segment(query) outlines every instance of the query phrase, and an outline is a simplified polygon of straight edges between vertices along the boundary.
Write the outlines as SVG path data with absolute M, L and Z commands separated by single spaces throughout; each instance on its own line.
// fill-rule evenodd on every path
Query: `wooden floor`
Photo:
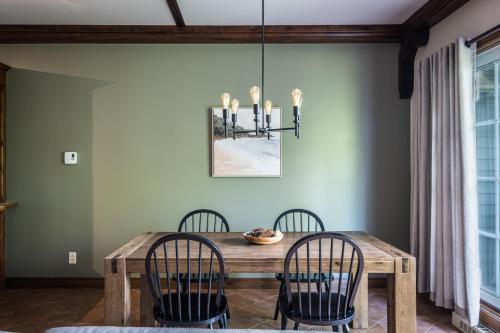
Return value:
M 6 289 L 0 291 L 0 330 L 31 333 L 32 332 L 42 332 L 48 328 L 62 326 L 89 325 L 103 325 L 103 289 Z M 279 321 L 272 320 L 275 304 L 275 291 L 270 289 L 228 289 L 227 293 L 231 310 L 230 328 L 279 329 Z M 451 325 L 451 312 L 433 306 L 420 296 L 417 308 L 418 332 L 458 332 Z M 366 332 L 386 332 L 386 289 L 371 289 L 369 296 L 369 323 L 370 327 Z M 132 300 L 133 326 L 138 325 L 139 290 L 135 289 L 132 292 Z M 332 330 L 328 327 L 313 327 L 303 325 L 301 330 Z M 351 330 L 356 333 L 362 330 Z M 289 330 L 293 327 L 289 322 Z

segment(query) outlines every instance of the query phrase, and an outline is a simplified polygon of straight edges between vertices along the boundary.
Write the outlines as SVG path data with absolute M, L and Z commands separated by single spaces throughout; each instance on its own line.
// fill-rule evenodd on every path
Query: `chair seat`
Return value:
M 309 294 L 306 292 L 302 292 L 299 297 L 299 293 L 292 293 L 292 303 L 288 305 L 287 295 L 284 293 L 280 294 L 278 301 L 281 312 L 291 319 L 304 323 L 308 323 L 317 325 L 321 325 L 322 323 L 330 325 L 333 322 L 337 322 L 334 324 L 341 324 L 352 320 L 355 312 L 353 307 L 347 308 L 344 312 L 345 297 L 344 295 L 340 295 L 339 315 L 337 315 L 337 303 L 338 293 L 333 293 L 323 292 L 321 295 L 321 313 L 319 309 L 320 298 L 319 293 L 311 293 L 311 302 L 309 302 Z M 330 311 L 328 311 L 328 303 L 329 296 L 331 296 Z M 311 304 L 311 312 L 309 312 L 309 304 Z M 300 312 L 300 302 L 302 307 L 302 312 Z
M 217 320 L 226 312 L 227 306 L 227 298 L 223 295 L 221 295 L 220 307 L 216 305 L 216 294 L 210 294 L 210 301 L 207 293 L 200 294 L 200 301 L 198 301 L 198 294 L 193 294 L 189 295 L 184 293 L 180 293 L 180 309 L 177 293 L 171 293 L 171 304 L 168 294 L 163 295 L 163 301 L 165 313 L 162 312 L 161 306 L 156 305 L 154 308 L 154 315 L 156 320 L 160 322 L 174 324 L 187 324 L 191 322 L 199 323 L 210 323 Z M 172 317 L 170 314 L 170 303 L 172 308 Z M 209 301 L 210 303 L 208 307 L 209 309 L 207 314 L 207 306 Z M 191 318 L 189 315 L 191 312 Z
M 319 283 L 320 281 L 320 274 L 318 273 L 311 273 L 313 274 L 309 274 L 312 283 Z M 299 273 L 300 281 L 305 283 L 308 282 L 308 274 L 306 273 Z M 285 281 L 285 277 L 284 273 L 277 273 L 276 275 L 276 279 L 284 283 Z M 289 274 L 290 278 L 290 282 L 297 282 L 297 273 L 291 273 Z M 321 282 L 323 282 L 328 281 L 328 277 L 327 274 L 321 273 Z M 332 280 L 335 280 L 334 276 L 332 276 Z

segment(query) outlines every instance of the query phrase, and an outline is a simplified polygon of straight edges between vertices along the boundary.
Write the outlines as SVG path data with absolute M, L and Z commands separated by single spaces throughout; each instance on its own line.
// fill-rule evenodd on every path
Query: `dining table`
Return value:
M 351 238 L 361 249 L 364 259 L 364 268 L 354 303 L 356 313 L 353 328 L 368 329 L 368 281 L 370 273 L 387 277 L 387 322 L 388 332 L 400 332 L 411 333 L 416 332 L 416 264 L 415 257 L 380 239 L 363 231 L 342 231 L 341 233 Z M 104 310 L 105 324 L 111 326 L 130 326 L 131 318 L 131 275 L 140 275 L 141 294 L 140 299 L 140 326 L 154 326 L 155 322 L 152 314 L 153 298 L 148 288 L 145 267 L 146 254 L 154 242 L 170 232 L 143 232 L 104 258 L 105 271 L 105 283 Z M 242 236 L 242 232 L 210 232 L 208 233 L 195 233 L 210 239 L 220 250 L 224 259 L 224 268 L 226 273 L 276 273 L 283 272 L 285 258 L 288 251 L 295 242 L 310 233 L 285 232 L 281 241 L 271 245 L 250 245 Z M 317 269 L 319 265 L 318 260 L 319 252 L 311 247 L 311 269 Z M 179 257 L 184 260 L 185 253 L 180 252 Z

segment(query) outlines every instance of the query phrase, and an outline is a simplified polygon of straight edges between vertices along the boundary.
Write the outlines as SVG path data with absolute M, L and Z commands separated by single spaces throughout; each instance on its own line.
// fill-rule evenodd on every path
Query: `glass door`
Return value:
M 475 100 L 476 136 L 476 154 L 478 189 L 479 237 L 482 299 L 500 309 L 500 185 L 500 112 L 499 108 L 500 100 L 500 75 L 499 71 L 500 55 L 500 46 L 478 56 L 477 60 Z

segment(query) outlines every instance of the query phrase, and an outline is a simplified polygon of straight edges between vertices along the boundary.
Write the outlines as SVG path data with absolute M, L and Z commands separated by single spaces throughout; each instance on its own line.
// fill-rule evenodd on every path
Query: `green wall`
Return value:
M 286 133 L 283 140 L 283 178 L 210 178 L 208 108 L 219 103 L 220 94 L 227 90 L 239 98 L 242 105 L 249 105 L 248 88 L 260 82 L 259 45 L 0 45 L 0 61 L 14 67 L 8 72 L 7 99 L 7 190 L 8 198 L 20 203 L 7 214 L 7 274 L 12 277 L 25 276 L 52 277 L 101 275 L 103 268 L 103 257 L 142 231 L 176 230 L 179 220 L 189 210 L 202 207 L 218 210 L 227 217 L 233 231 L 243 231 L 257 225 L 270 226 L 277 215 L 286 208 L 301 207 L 310 209 L 322 216 L 328 230 L 366 230 L 403 248 L 408 248 L 409 230 L 409 102 L 397 97 L 397 45 L 269 45 L 266 49 L 266 95 L 284 109 L 284 124 L 291 123 L 290 91 L 298 86 L 304 93 L 302 137 L 298 140 Z M 79 165 L 63 166 L 63 151 L 78 151 Z M 78 251 L 78 265 L 68 265 L 68 251 Z

